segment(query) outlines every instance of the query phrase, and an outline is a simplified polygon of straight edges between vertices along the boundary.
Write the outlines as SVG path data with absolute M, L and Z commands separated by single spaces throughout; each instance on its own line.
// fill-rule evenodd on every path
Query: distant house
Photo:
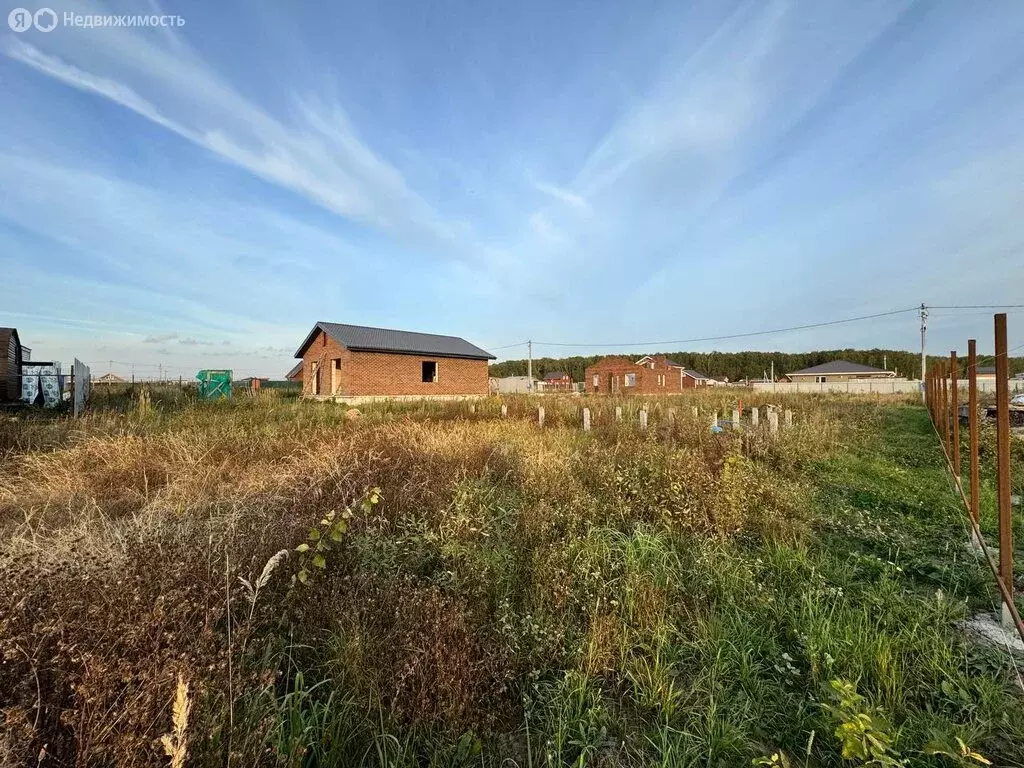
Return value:
M 995 366 L 978 366 L 976 369 L 976 379 L 983 380 L 989 380 L 994 381 L 996 377 L 996 370 Z
M 786 374 L 787 378 L 792 382 L 810 382 L 819 383 L 854 380 L 859 379 L 875 379 L 896 378 L 895 372 L 843 360 L 835 360 Z
M 573 381 L 571 376 L 567 373 L 563 371 L 552 371 L 544 375 L 543 384 L 544 391 L 571 391 L 573 388 Z
M 114 384 L 125 383 L 125 379 L 111 372 L 106 373 L 91 380 L 93 385 L 100 384 Z
M 487 395 L 489 390 L 488 361 L 495 359 L 493 355 L 459 337 L 325 322 L 317 322 L 294 355 L 302 360 L 303 395 L 309 397 L 415 397 Z
M 620 394 L 666 394 L 705 385 L 709 381 L 706 376 L 695 371 L 688 371 L 677 363 L 662 356 L 645 356 L 635 362 L 625 357 L 613 356 L 604 358 L 586 369 L 585 376 L 585 391 L 589 393 Z
M 22 346 L 16 328 L 0 328 L 0 401 L 18 401 L 21 397 L 21 367 L 23 360 Z
M 286 374 L 286 380 L 293 382 L 302 383 L 303 363 L 301 360 Z
M 684 388 L 691 387 L 706 386 L 710 384 L 713 380 L 709 377 L 697 371 L 690 369 L 683 369 L 682 374 L 684 378 L 683 384 Z

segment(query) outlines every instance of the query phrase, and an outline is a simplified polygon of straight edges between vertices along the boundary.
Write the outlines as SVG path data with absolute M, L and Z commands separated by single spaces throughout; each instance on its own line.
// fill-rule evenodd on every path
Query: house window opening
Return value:
M 600 375 L 596 374 L 592 377 L 593 382 L 593 386 L 595 390 L 599 388 L 599 376 Z
M 436 361 L 422 361 L 422 382 L 427 383 L 437 383 L 437 365 Z
M 634 387 L 636 384 L 636 373 L 625 373 L 625 387 Z

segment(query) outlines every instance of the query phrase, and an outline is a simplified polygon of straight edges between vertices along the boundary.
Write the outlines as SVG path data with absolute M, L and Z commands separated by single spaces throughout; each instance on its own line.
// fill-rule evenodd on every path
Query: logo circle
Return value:
M 33 16 L 31 12 L 23 8 L 15 8 L 8 14 L 8 25 L 13 31 L 19 33 L 27 31 L 32 26 L 33 20 Z
M 34 25 L 36 29 L 42 32 L 48 32 L 53 30 L 57 25 L 57 15 L 52 9 L 44 7 L 36 11 L 33 18 Z

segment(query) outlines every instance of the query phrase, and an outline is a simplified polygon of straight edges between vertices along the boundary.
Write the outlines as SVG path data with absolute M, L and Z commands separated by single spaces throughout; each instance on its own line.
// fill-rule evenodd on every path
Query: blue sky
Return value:
M 176 375 L 209 365 L 280 377 L 314 321 L 325 320 L 455 334 L 491 348 L 525 340 L 607 343 L 689 339 L 836 319 L 918 305 L 1024 303 L 1024 2 L 727 2 L 305 3 L 101 3 L 52 1 L 54 11 L 82 14 L 177 14 L 183 27 L 0 31 L 0 324 L 14 324 L 39 357 L 134 362 L 141 372 L 159 363 Z M 862 323 L 735 341 L 687 345 L 694 349 L 805 349 L 842 346 L 917 347 L 917 318 L 909 313 Z M 981 350 L 991 349 L 991 312 L 934 311 L 930 323 L 930 350 L 944 353 L 975 334 Z M 535 355 L 611 351 L 537 346 Z M 497 352 L 521 358 L 522 347 Z

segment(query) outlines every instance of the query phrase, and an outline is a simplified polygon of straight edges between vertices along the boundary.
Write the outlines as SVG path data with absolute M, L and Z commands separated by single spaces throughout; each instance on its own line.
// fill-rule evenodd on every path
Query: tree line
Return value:
M 795 353 L 748 351 L 738 352 L 648 352 L 615 354 L 635 361 L 646 355 L 662 355 L 688 369 L 692 369 L 711 377 L 719 378 L 724 377 L 731 381 L 758 379 L 771 376 L 773 361 L 776 379 L 805 368 L 839 359 L 894 371 L 901 377 L 913 379 L 920 376 L 920 354 L 914 352 L 886 349 L 838 349 Z M 533 358 L 533 373 L 536 378 L 543 378 L 548 372 L 565 371 L 577 382 L 584 381 L 585 369 L 608 355 Z M 528 362 L 523 359 L 505 361 L 491 365 L 489 369 L 491 377 L 527 376 Z M 1010 358 L 1010 375 L 1024 371 L 1024 357 Z M 979 366 L 995 365 L 990 357 L 979 356 Z M 944 360 L 948 361 L 948 357 L 928 355 L 929 363 Z M 967 360 L 964 356 L 961 361 L 961 375 Z

